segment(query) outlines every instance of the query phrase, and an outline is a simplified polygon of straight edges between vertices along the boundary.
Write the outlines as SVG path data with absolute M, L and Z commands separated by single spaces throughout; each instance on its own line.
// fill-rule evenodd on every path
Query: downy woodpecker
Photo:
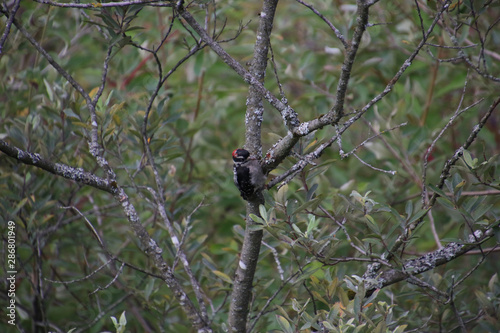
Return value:
M 250 153 L 244 149 L 237 149 L 233 151 L 232 156 L 234 163 L 233 171 L 234 173 L 234 183 L 239 190 L 242 198 L 247 201 L 256 196 L 262 204 L 264 200 L 261 192 L 264 187 L 264 185 L 266 178 L 263 172 L 259 161 L 255 157 L 250 157 Z

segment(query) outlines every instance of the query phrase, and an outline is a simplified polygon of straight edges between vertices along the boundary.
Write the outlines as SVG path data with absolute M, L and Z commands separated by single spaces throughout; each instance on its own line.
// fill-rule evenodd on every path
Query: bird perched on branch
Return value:
M 239 190 L 242 198 L 248 201 L 249 199 L 256 198 L 262 203 L 265 202 L 262 193 L 266 178 L 263 172 L 260 162 L 254 157 L 245 149 L 238 148 L 233 151 L 232 156 L 234 163 L 233 169 L 234 175 L 234 183 Z

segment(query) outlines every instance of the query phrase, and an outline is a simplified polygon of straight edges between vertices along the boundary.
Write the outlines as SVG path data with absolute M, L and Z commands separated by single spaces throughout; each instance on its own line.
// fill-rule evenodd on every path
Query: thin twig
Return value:
M 156 2 L 162 2 L 162 0 L 133 0 L 114 2 L 85 3 L 63 3 L 54 1 L 44 0 L 32 0 L 35 2 L 48 5 L 57 7 L 70 8 L 96 9 L 104 7 L 122 7 L 141 4 L 146 5 L 160 5 L 164 7 L 173 7 L 173 3 L 153 4 Z
M 89 279 L 105 267 L 109 265 L 110 261 L 111 262 L 115 260 L 113 258 L 109 258 L 107 262 L 103 264 L 99 267 L 94 270 L 89 274 L 80 278 L 75 279 L 66 281 L 58 281 L 45 278 L 43 279 L 46 281 L 57 284 L 70 284 L 80 282 Z
M 103 287 L 99 286 L 92 292 L 88 294 L 91 295 L 92 295 L 100 291 L 105 290 L 114 283 L 119 276 L 123 270 L 123 268 L 125 265 L 123 262 L 119 269 L 116 273 L 113 279 L 105 286 Z
M 274 294 L 269 297 L 266 302 L 262 307 L 257 315 L 253 318 L 253 322 L 252 323 L 247 330 L 247 333 L 248 333 L 252 332 L 259 319 L 266 313 L 267 309 L 278 295 L 288 283 L 298 275 L 300 274 L 300 271 L 297 271 L 289 276 L 277 289 L 274 293 Z
M 189 277 L 192 286 L 200 308 L 200 313 L 202 320 L 206 323 L 210 322 L 204 300 L 206 297 L 199 282 L 192 271 L 187 257 L 182 248 L 178 237 L 165 209 L 165 201 L 163 195 L 164 191 L 163 186 L 163 178 L 161 177 L 154 159 L 147 133 L 148 118 L 154 101 L 163 85 L 170 76 L 177 68 L 198 51 L 202 48 L 196 46 L 174 66 L 170 70 L 164 77 L 160 77 L 155 90 L 150 97 L 148 106 L 143 120 L 142 129 L 142 134 L 143 144 L 149 164 L 152 168 L 157 190 L 152 192 L 155 199 L 155 204 L 158 210 L 171 239 L 172 243 L 176 250 L 176 258 L 179 258 L 183 264 L 184 269 Z
M 6 24 L 5 29 L 0 40 L 0 55 L 4 54 L 3 53 L 3 48 L 6 41 L 10 32 L 12 24 L 13 24 L 14 18 L 20 6 L 20 0 L 16 0 L 13 5 L 13 7 L 9 14 L 9 17 Z M 5 8 L 6 12 L 7 11 L 9 9 Z
M 307 166 L 309 161 L 312 161 L 320 157 L 325 149 L 329 147 L 338 140 L 338 137 L 343 134 L 346 130 L 366 113 L 370 108 L 381 100 L 385 96 L 390 93 L 405 71 L 410 67 L 412 62 L 427 41 L 444 11 L 448 8 L 451 1 L 447 0 L 432 22 L 419 44 L 412 53 L 406 60 L 395 75 L 389 82 L 383 91 L 376 96 L 370 101 L 360 110 L 339 128 L 337 134 L 318 146 L 314 151 L 306 155 L 304 159 L 298 162 L 281 175 L 275 178 L 267 184 L 269 189 L 281 182 L 287 183 L 296 175 Z M 326 125 L 325 120 L 326 115 L 308 122 L 301 123 L 297 131 L 300 134 L 304 135 L 309 133 Z M 287 144 L 286 140 L 293 140 L 289 142 L 294 142 L 291 135 L 288 135 L 272 148 L 276 150 Z M 267 152 L 272 156 L 272 152 Z M 272 166 L 275 164 L 268 163 Z
M 376 171 L 389 174 L 391 175 L 395 175 L 396 173 L 396 171 L 392 170 L 386 170 L 375 167 L 361 159 L 357 154 L 353 153 L 354 156 L 364 165 Z
M 345 49 L 349 49 L 349 44 L 346 40 L 345 38 L 339 30 L 322 14 L 310 4 L 309 4 L 302 0 L 295 0 L 298 2 L 308 8 L 321 19 L 326 23 L 343 45 Z
M 466 92 L 466 88 L 468 83 L 468 77 L 467 75 L 464 85 L 459 103 L 455 112 L 453 115 L 431 143 L 432 144 L 428 147 L 424 157 L 422 176 L 422 202 L 424 205 L 428 205 L 427 198 L 427 187 L 425 186 L 426 182 L 427 170 L 428 162 L 430 154 L 432 153 L 438 140 L 442 137 L 444 133 L 454 122 L 462 113 L 468 110 L 483 101 L 483 98 L 475 102 L 469 106 L 463 109 L 461 107 Z
M 500 102 L 500 96 L 489 108 L 487 112 L 475 126 L 464 144 L 455 151 L 452 157 L 447 160 L 441 172 L 440 181 L 436 187 L 442 189 L 446 180 L 449 176 L 451 168 L 463 154 L 464 150 L 468 148 L 475 140 L 478 134 Z M 404 231 L 395 242 L 390 251 L 387 259 L 390 260 L 399 248 L 406 243 L 413 231 L 424 221 L 425 213 L 424 215 L 406 227 Z M 435 203 L 440 194 L 434 192 L 427 204 L 425 209 L 430 210 Z M 377 271 L 380 267 L 375 264 L 368 268 L 367 273 L 372 274 Z
M 362 142 L 359 144 L 349 152 L 341 155 L 342 158 L 345 158 L 353 154 L 360 148 L 364 146 L 369 142 L 376 138 L 380 137 L 381 135 L 407 125 L 407 121 L 391 128 L 377 133 L 366 139 Z M 373 126 L 372 128 L 371 126 L 372 130 L 374 130 Z
M 429 210 L 427 214 L 427 216 L 429 219 L 430 226 L 432 234 L 438 248 L 442 248 L 443 247 L 440 240 L 439 236 L 436 229 L 435 222 L 432 212 L 432 210 Z
M 450 292 L 450 298 L 448 303 L 451 307 L 452 309 L 454 314 L 462 333 L 467 333 L 467 330 L 458 310 L 455 305 L 454 300 L 454 282 L 453 284 L 454 277 L 452 277 L 452 286 Z
M 275 260 L 279 275 L 281 280 L 284 281 L 284 271 L 279 260 L 279 256 L 277 250 L 273 247 L 264 241 L 262 241 L 262 244 L 265 246 L 270 250 L 273 255 L 274 260 Z

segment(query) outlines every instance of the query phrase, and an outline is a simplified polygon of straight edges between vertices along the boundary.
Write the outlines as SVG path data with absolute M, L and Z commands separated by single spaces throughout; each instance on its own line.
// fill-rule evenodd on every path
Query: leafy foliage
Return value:
M 500 294 L 498 254 L 500 210 L 498 109 L 470 145 L 457 154 L 498 96 L 499 56 L 498 6 L 484 1 L 454 1 L 450 5 L 425 46 L 389 94 L 372 107 L 311 165 L 302 170 L 292 182 L 269 190 L 259 215 L 250 216 L 265 233 L 253 287 L 248 329 L 257 332 L 357 332 L 456 331 L 499 332 Z M 245 105 L 249 87 L 208 48 L 167 3 L 86 9 L 51 7 L 34 2 L 23 2 L 16 18 L 93 99 L 99 92 L 104 68 L 107 72 L 103 93 L 96 103 L 99 144 L 150 236 L 162 247 L 164 258 L 193 300 L 196 292 L 175 246 L 180 243 L 203 290 L 213 331 L 225 331 L 234 272 L 244 235 L 243 224 L 244 203 L 233 185 L 230 152 L 244 143 Z M 3 239 L 8 220 L 16 221 L 17 269 L 17 326 L 41 331 L 124 331 L 191 332 L 185 313 L 127 223 L 122 206 L 111 195 L 18 162 L 0 154 L 0 220 Z M 107 177 L 88 148 L 92 122 L 86 101 L 13 26 L 0 59 L 0 102 L 0 139 L 22 150 L 38 153 L 41 157 Z M 280 3 L 271 38 L 272 51 L 265 86 L 278 97 L 281 88 L 302 121 L 320 117 L 333 105 L 343 59 L 342 44 L 322 19 L 298 2 Z M 422 39 L 422 32 L 432 24 L 441 2 L 411 4 L 396 1 L 374 4 L 350 79 L 342 125 L 383 91 Z M 261 4 L 246 1 L 212 2 L 198 1 L 187 8 L 241 65 L 251 60 Z M 367 291 L 366 274 L 370 267 L 402 271 L 406 260 L 419 258 L 449 243 L 481 244 L 453 261 L 397 283 Z M 351 37 L 356 23 L 356 7 L 352 1 L 314 1 L 314 6 L 337 27 L 344 37 Z M 290 155 L 270 176 L 269 180 L 286 172 L 304 155 L 313 151 L 339 131 L 333 126 L 302 136 Z M 281 115 L 266 103 L 262 140 L 265 151 L 287 134 Z M 164 191 L 165 209 L 176 234 L 171 234 L 155 202 L 155 171 L 146 157 L 142 128 L 147 114 L 147 138 Z M 455 155 L 458 159 L 443 176 L 443 166 Z M 475 70 L 461 58 L 462 53 L 481 70 Z M 3 8 L 2 22 L 9 20 Z M 3 316 L 0 325 L 8 327 Z

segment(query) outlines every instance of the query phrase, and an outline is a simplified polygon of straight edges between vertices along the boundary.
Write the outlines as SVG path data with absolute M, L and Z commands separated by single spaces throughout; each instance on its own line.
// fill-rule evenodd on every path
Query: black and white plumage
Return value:
M 257 197 L 261 203 L 263 201 L 263 197 L 261 192 L 264 187 L 266 178 L 263 172 L 259 161 L 255 157 L 250 157 L 250 153 L 244 149 L 237 149 L 233 151 L 232 156 L 234 163 L 233 169 L 234 175 L 234 182 L 244 200 L 248 200 Z

